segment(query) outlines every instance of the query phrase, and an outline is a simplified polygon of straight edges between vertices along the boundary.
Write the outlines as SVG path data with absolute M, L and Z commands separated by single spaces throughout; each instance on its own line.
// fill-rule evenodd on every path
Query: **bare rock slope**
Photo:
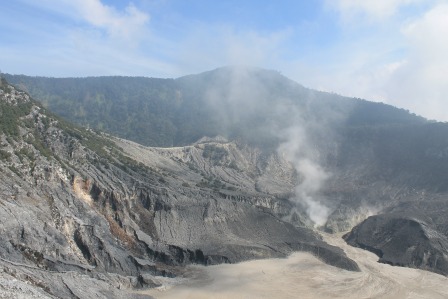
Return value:
M 25 93 L 17 90 L 2 80 L 0 91 L 1 118 L 0 181 L 0 294 L 7 296 L 16 289 L 19 296 L 37 298 L 141 298 L 132 290 L 160 285 L 163 278 L 182 275 L 183 265 L 191 263 L 205 264 L 232 263 L 253 258 L 284 257 L 296 249 L 314 253 L 327 263 L 350 270 L 358 270 L 358 266 L 338 248 L 325 243 L 317 233 L 308 228 L 283 221 L 281 217 L 289 212 L 291 205 L 284 197 L 294 184 L 294 173 L 274 156 L 264 157 L 256 151 L 228 142 L 207 142 L 184 148 L 162 149 L 145 148 L 133 143 L 108 137 L 70 125 L 49 113 Z
M 171 146 L 167 148 L 153 148 L 73 126 L 52 115 L 27 95 L 1 80 L 0 89 L 0 251 L 1 279 L 17 279 L 4 286 L 5 294 L 16 287 L 26 293 L 25 282 L 34 290 L 32 296 L 87 298 L 97 296 L 107 298 L 137 296 L 133 290 L 161 285 L 165 278 L 182 276 L 187 263 L 203 264 L 232 263 L 256 258 L 283 257 L 296 250 L 311 252 L 327 263 L 349 270 L 358 270 L 358 266 L 338 248 L 325 243 L 313 227 L 310 206 L 299 199 L 315 195 L 327 212 L 322 228 L 329 232 L 346 232 L 355 227 L 346 237 L 349 244 L 370 250 L 380 255 L 380 261 L 396 265 L 421 268 L 446 275 L 448 225 L 446 218 L 448 163 L 448 124 L 430 122 L 404 111 L 390 106 L 308 90 L 277 74 L 257 70 L 235 71 L 228 68 L 173 80 L 109 78 L 63 80 L 39 79 L 47 82 L 46 101 L 59 98 L 53 105 L 74 116 L 80 111 L 87 111 L 88 118 L 79 123 L 94 126 L 102 124 L 112 132 L 148 144 Z M 311 170 L 321 170 L 325 179 L 307 186 L 306 163 L 288 163 L 276 150 L 281 147 L 299 162 L 304 159 L 319 164 Z M 204 135 L 214 136 L 223 134 L 230 138 L 204 138 L 192 145 L 177 147 L 172 146 L 190 144 Z M 67 96 L 66 91 L 80 91 L 81 98 Z M 302 193 L 308 187 L 311 194 Z
M 347 234 L 344 237 L 348 244 L 368 250 L 378 255 L 380 262 L 398 266 L 404 266 L 432 271 L 444 275 L 448 275 L 448 260 L 447 256 L 448 240 L 446 232 L 447 223 L 446 214 L 446 205 L 445 201 L 438 201 L 430 204 L 439 207 L 428 211 L 428 203 L 424 204 L 420 203 L 412 203 L 412 206 L 408 205 L 403 205 L 387 211 L 382 214 L 369 217 L 354 228 Z

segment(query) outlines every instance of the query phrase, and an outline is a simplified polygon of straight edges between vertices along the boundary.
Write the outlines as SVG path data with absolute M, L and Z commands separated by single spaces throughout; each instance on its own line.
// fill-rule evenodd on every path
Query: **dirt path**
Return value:
M 205 267 L 195 266 L 190 268 L 191 278 L 182 284 L 169 288 L 151 290 L 145 293 L 158 298 L 311 298 L 389 298 L 393 299 L 408 298 L 448 298 L 448 278 L 432 273 L 420 270 L 397 267 L 377 263 L 377 256 L 369 252 L 349 246 L 338 236 L 332 235 L 324 235 L 326 241 L 343 249 L 347 255 L 358 263 L 362 272 L 351 272 L 327 265 L 308 253 L 295 253 L 286 259 L 276 259 L 251 261 L 233 265 L 224 265 Z

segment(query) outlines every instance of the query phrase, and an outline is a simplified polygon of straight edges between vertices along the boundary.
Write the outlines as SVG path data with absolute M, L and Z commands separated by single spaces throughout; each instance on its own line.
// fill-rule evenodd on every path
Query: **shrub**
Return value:
M 11 156 L 11 153 L 8 152 L 3 150 L 0 150 L 0 160 L 9 160 Z

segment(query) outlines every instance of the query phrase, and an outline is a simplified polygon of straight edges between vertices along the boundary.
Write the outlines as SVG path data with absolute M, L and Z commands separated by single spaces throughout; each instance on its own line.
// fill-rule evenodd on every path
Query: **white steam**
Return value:
M 295 188 L 294 198 L 289 199 L 299 206 L 303 206 L 310 219 L 313 221 L 316 226 L 321 226 L 325 224 L 331 211 L 329 207 L 325 204 L 324 200 L 319 194 L 323 185 L 330 176 L 318 163 L 319 154 L 317 150 L 314 152 L 303 126 L 294 126 L 285 131 L 285 133 L 282 137 L 287 140 L 280 145 L 278 151 L 281 156 L 292 164 L 295 169 L 300 176 L 298 185 Z
M 319 106 L 319 118 L 310 113 L 310 109 L 315 108 L 309 106 L 313 99 L 313 94 L 303 89 L 303 98 L 292 97 L 287 93 L 281 93 L 283 88 L 298 88 L 297 85 L 291 83 L 276 72 L 262 70 L 255 68 L 240 66 L 219 69 L 213 73 L 212 79 L 205 93 L 208 105 L 214 111 L 217 122 L 224 134 L 233 132 L 241 128 L 250 130 L 249 138 L 257 139 L 264 138 L 278 141 L 277 137 L 284 141 L 277 148 L 280 156 L 291 164 L 299 175 L 298 183 L 294 190 L 294 197 L 290 199 L 295 205 L 295 211 L 304 211 L 316 226 L 324 225 L 331 211 L 321 194 L 322 186 L 331 175 L 320 166 L 319 151 L 312 140 L 326 141 L 331 140 L 329 129 L 329 124 L 335 121 L 338 117 L 337 113 L 324 105 Z M 263 116 L 263 122 L 259 116 Z

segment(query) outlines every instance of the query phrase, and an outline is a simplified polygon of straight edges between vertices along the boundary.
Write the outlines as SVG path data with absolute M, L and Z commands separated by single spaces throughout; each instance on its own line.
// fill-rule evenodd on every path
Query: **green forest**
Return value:
M 232 139 L 237 139 L 257 145 L 268 146 L 278 143 L 278 132 L 300 121 L 311 123 L 346 127 L 379 126 L 401 124 L 424 123 L 424 119 L 408 112 L 385 104 L 371 102 L 308 89 L 276 72 L 258 69 L 249 69 L 237 78 L 231 68 L 222 68 L 210 72 L 173 79 L 165 79 L 138 77 L 47 78 L 18 75 L 5 75 L 6 79 L 18 88 L 26 91 L 52 112 L 79 125 L 102 131 L 146 145 L 166 147 L 190 144 L 205 136 L 213 137 L 219 135 Z M 298 115 L 302 115 L 304 119 L 296 119 Z

